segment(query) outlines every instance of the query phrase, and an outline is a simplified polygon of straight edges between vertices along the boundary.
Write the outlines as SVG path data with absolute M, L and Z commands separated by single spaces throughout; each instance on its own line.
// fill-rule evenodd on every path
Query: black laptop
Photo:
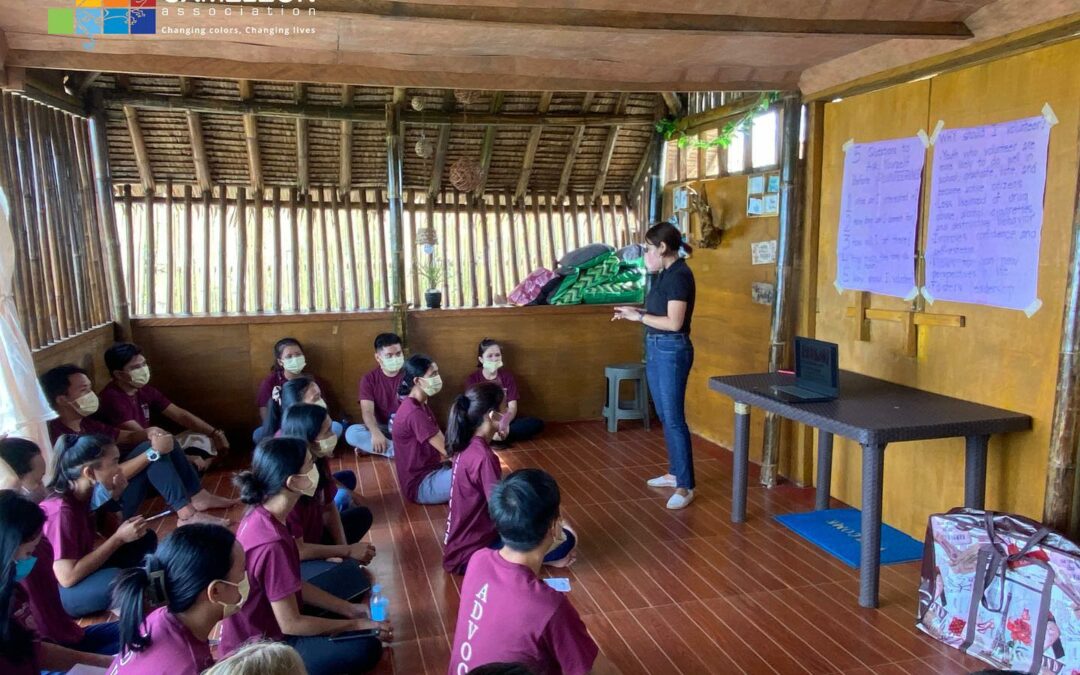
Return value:
M 771 387 L 767 395 L 772 398 L 791 403 L 804 403 L 830 401 L 837 398 L 839 377 L 837 344 L 801 337 L 795 337 L 795 368 L 796 380 L 794 385 L 776 385 Z

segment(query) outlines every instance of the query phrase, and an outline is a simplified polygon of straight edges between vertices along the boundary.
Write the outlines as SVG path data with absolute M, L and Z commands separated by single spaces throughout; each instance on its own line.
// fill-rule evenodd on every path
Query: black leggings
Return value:
M 285 641 L 299 652 L 309 675 L 340 675 L 346 673 L 362 673 L 373 669 L 379 662 L 382 652 L 382 646 L 378 638 L 370 637 L 331 640 L 328 636 L 286 636 Z M 346 633 L 336 637 L 340 638 L 350 635 Z

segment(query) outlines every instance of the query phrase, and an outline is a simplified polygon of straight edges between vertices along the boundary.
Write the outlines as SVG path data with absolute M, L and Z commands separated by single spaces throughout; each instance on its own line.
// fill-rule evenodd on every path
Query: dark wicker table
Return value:
M 840 396 L 834 401 L 814 403 L 786 403 L 766 396 L 772 385 L 794 384 L 795 376 L 770 373 L 710 377 L 709 387 L 733 399 L 735 403 L 735 423 L 732 522 L 745 522 L 746 507 L 750 412 L 752 406 L 818 429 L 818 459 L 815 510 L 829 507 L 833 434 L 849 438 L 861 444 L 863 452 L 860 576 L 860 606 L 878 607 L 881 513 L 884 455 L 887 444 L 894 442 L 960 437 L 966 438 L 965 489 L 964 506 L 974 508 L 984 507 L 987 446 L 990 434 L 1029 430 L 1032 424 L 1031 416 L 932 393 L 847 371 L 840 371 Z

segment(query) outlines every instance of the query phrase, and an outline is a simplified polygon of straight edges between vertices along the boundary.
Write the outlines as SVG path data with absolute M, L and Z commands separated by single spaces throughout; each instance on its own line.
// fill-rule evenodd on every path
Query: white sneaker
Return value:
M 677 493 L 673 494 L 667 502 L 666 507 L 671 510 L 678 510 L 686 507 L 694 500 L 694 494 L 693 490 L 689 490 L 685 496 Z
M 676 479 L 669 474 L 664 475 L 647 480 L 647 486 L 652 487 L 677 487 Z

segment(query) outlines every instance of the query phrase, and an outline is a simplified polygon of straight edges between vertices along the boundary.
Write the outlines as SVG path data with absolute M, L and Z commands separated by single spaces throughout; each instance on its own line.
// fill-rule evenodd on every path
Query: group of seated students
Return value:
M 363 538 L 372 524 L 371 511 L 354 503 L 348 476 L 331 474 L 329 462 L 341 435 L 324 399 L 328 389 L 306 372 L 300 343 L 288 337 L 275 345 L 276 367 L 259 392 L 265 420 L 249 467 L 232 478 L 246 511 L 236 526 L 203 512 L 236 503 L 204 490 L 193 462 L 207 457 L 184 454 L 175 436 L 149 423 L 152 413 L 209 438 L 215 452 L 228 449 L 224 434 L 149 387 L 149 368 L 137 345 L 117 344 L 105 356 L 113 380 L 96 396 L 86 371 L 67 364 L 43 374 L 41 383 L 59 418 L 50 423 L 55 467 L 47 483 L 44 457 L 33 441 L 0 437 L 0 458 L 12 471 L 0 489 L 0 673 L 64 672 L 77 663 L 106 667 L 111 675 L 191 675 L 214 665 L 209 635 L 221 624 L 216 656 L 223 659 L 257 641 L 281 642 L 295 650 L 309 674 L 364 673 L 377 664 L 394 631 L 389 621 L 373 621 L 363 601 L 373 581 L 365 567 L 377 553 Z M 416 504 L 449 504 L 443 563 L 447 571 L 465 575 L 449 673 L 457 675 L 494 662 L 518 663 L 525 672 L 612 672 L 567 597 L 541 581 L 541 566 L 571 564 L 576 536 L 561 520 L 559 488 L 551 476 L 537 469 L 521 469 L 504 478 L 493 446 L 541 432 L 542 421 L 517 417 L 517 389 L 513 376 L 503 369 L 499 343 L 485 339 L 478 348 L 478 369 L 452 404 L 444 436 L 428 403 L 443 387 L 436 362 L 423 355 L 404 356 L 400 337 L 383 333 L 375 341 L 376 368 L 360 380 L 362 423 L 347 427 L 347 440 L 357 451 L 393 458 L 402 494 Z M 160 543 L 140 509 L 153 486 L 177 516 L 179 526 Z M 74 619 L 112 609 L 120 620 L 81 628 Z

